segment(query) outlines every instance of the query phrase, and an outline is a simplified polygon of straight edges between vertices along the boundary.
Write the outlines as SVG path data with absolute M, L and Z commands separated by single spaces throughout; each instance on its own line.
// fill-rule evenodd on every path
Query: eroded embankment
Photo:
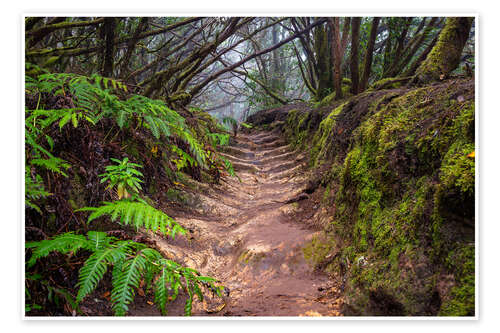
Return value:
M 306 252 L 315 262 L 317 267 L 341 276 L 345 290 L 344 314 L 353 315 L 474 315 L 475 266 L 474 189 L 475 182 L 474 135 L 474 81 L 469 79 L 447 81 L 420 88 L 370 91 L 340 102 L 320 103 L 314 109 L 303 105 L 261 112 L 251 117 L 250 122 L 262 129 L 273 129 L 283 133 L 291 147 L 307 152 L 306 158 L 312 171 L 312 182 L 318 187 L 312 196 L 321 199 L 321 205 L 310 218 L 324 227 L 324 232 L 313 240 Z
M 150 235 L 158 248 L 165 256 L 198 270 L 204 274 L 216 277 L 231 291 L 223 300 L 208 298 L 204 303 L 194 302 L 192 315 L 261 316 L 331 316 L 340 315 L 341 298 L 337 286 L 323 273 L 315 271 L 313 265 L 304 258 L 304 248 L 319 232 L 299 218 L 297 200 L 303 199 L 310 178 L 305 169 L 305 155 L 292 150 L 277 133 L 267 131 L 238 135 L 224 151 L 223 155 L 231 161 L 239 178 L 223 178 L 221 185 L 207 185 L 190 180 L 183 198 L 187 210 L 168 212 L 189 231 L 188 238 L 181 237 L 173 241 Z M 136 302 L 129 312 L 133 315 L 157 315 L 155 308 L 147 303 Z M 169 305 L 169 315 L 183 315 L 183 297 Z M 193 191 L 189 190 L 189 185 L 193 185 Z

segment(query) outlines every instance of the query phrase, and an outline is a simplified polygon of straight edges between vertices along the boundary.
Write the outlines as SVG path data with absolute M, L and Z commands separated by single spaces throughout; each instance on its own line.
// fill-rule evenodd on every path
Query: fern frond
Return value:
M 167 234 L 174 238 L 176 233 L 185 234 L 186 232 L 182 227 L 170 217 L 161 211 L 143 202 L 137 202 L 126 200 L 120 200 L 112 202 L 103 202 L 103 205 L 99 207 L 85 207 L 77 211 L 92 211 L 92 212 L 88 219 L 88 223 L 99 217 L 106 215 L 110 216 L 115 219 L 120 218 L 120 223 L 126 225 L 134 225 L 136 229 L 143 228 L 155 232 L 159 230 L 164 234 Z
M 167 313 L 166 309 L 166 305 L 168 298 L 167 288 L 167 284 L 169 281 L 167 270 L 164 266 L 162 268 L 155 284 L 155 300 L 154 298 L 155 303 L 158 307 L 162 314 L 162 315 L 166 315 Z
M 41 209 L 31 200 L 38 200 L 49 196 L 52 194 L 45 190 L 42 179 L 38 174 L 34 180 L 31 176 L 31 168 L 28 166 L 26 166 L 25 171 L 25 204 L 29 207 L 33 208 L 41 214 L 42 214 Z
M 118 241 L 113 237 L 106 236 L 104 232 L 89 231 L 87 237 L 70 233 L 63 234 L 51 240 L 27 243 L 25 248 L 32 249 L 33 254 L 27 264 L 29 268 L 39 259 L 55 251 L 62 253 L 76 252 L 80 249 L 85 249 L 93 252 L 88 258 L 80 269 L 78 282 L 76 286 L 78 290 L 75 302 L 71 303 L 72 308 L 77 308 L 78 304 L 88 295 L 94 291 L 110 266 L 113 266 L 112 273 L 112 284 L 111 301 L 115 315 L 125 315 L 128 310 L 128 305 L 132 303 L 137 289 L 142 279 L 146 282 L 146 291 L 151 283 L 155 279 L 154 288 L 155 302 L 162 314 L 166 314 L 166 303 L 176 299 L 181 289 L 186 291 L 189 296 L 185 306 L 185 315 L 191 315 L 192 305 L 194 295 L 198 295 L 199 300 L 203 300 L 202 285 L 209 287 L 220 296 L 221 287 L 214 287 L 215 278 L 202 276 L 194 269 L 184 267 L 173 261 L 163 258 L 159 252 L 141 243 L 130 241 Z
M 95 251 L 85 262 L 79 272 L 79 280 L 76 286 L 79 288 L 76 300 L 80 302 L 97 287 L 97 285 L 106 272 L 109 264 L 115 263 L 124 260 L 129 253 L 132 245 L 130 241 L 120 241 L 122 242 L 117 242 L 115 246 L 109 247 Z
M 72 232 L 69 232 L 58 236 L 51 240 L 44 240 L 37 242 L 29 242 L 25 244 L 26 248 L 32 248 L 33 250 L 32 256 L 30 258 L 27 262 L 27 266 L 30 267 L 34 265 L 38 259 L 48 256 L 51 252 L 58 252 L 64 254 L 70 252 L 75 252 L 82 248 L 88 248 L 89 244 L 86 238 L 81 235 L 77 235 Z
M 146 270 L 147 260 L 140 251 L 132 258 L 127 260 L 121 265 L 121 269 L 114 272 L 112 279 L 113 288 L 111 294 L 111 299 L 115 315 L 120 316 L 125 315 L 128 310 L 128 305 L 133 301 L 135 294 L 134 289 L 139 287 L 139 283 L 143 272 Z
M 159 139 L 160 137 L 160 131 L 156 123 L 154 118 L 148 115 L 143 117 L 145 118 L 144 119 L 148 125 L 151 132 L 156 139 Z
M 46 159 L 39 158 L 33 159 L 29 162 L 33 165 L 35 165 L 46 169 L 47 170 L 63 175 L 64 177 L 68 177 L 68 176 L 63 170 L 63 169 L 67 169 L 71 166 L 65 160 L 55 157 L 51 157 L 47 159 Z
M 104 248 L 108 245 L 111 240 L 114 240 L 114 238 L 107 236 L 106 232 L 93 231 L 89 231 L 87 235 L 88 239 L 88 249 L 92 250 L 93 251 L 100 250 Z

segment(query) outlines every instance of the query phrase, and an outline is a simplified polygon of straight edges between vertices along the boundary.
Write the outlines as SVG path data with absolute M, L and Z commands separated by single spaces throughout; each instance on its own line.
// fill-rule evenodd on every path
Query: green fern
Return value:
M 224 146 L 229 144 L 229 134 L 225 133 L 213 133 L 207 132 L 206 134 L 209 139 L 210 143 L 215 147 L 220 146 Z
M 35 175 L 34 180 L 31 175 L 31 170 L 30 166 L 26 166 L 25 171 L 25 204 L 29 207 L 35 209 L 38 213 L 42 214 L 40 207 L 33 202 L 35 201 L 49 196 L 52 194 L 45 190 L 42 179 L 41 179 L 40 175 Z
M 75 303 L 71 307 L 76 308 L 88 295 L 92 293 L 103 278 L 109 267 L 113 265 L 111 300 L 115 315 L 121 316 L 127 313 L 128 307 L 134 300 L 136 291 L 140 286 L 142 281 L 148 281 L 147 286 L 151 281 L 156 280 L 153 285 L 155 302 L 162 314 L 166 314 L 166 306 L 169 301 L 175 300 L 181 290 L 185 290 L 189 297 L 185 306 L 185 314 L 190 315 L 195 294 L 199 300 L 203 300 L 203 288 L 206 288 L 221 297 L 224 287 L 217 285 L 214 278 L 200 275 L 196 270 L 184 267 L 173 261 L 163 258 L 159 252 L 140 243 L 129 241 L 120 241 L 108 236 L 104 232 L 89 231 L 87 237 L 70 233 L 63 234 L 51 240 L 27 243 L 26 248 L 31 249 L 32 254 L 27 264 L 32 265 L 38 260 L 54 252 L 65 254 L 73 253 L 82 248 L 92 252 L 79 271 L 78 290 Z
M 113 304 L 113 309 L 116 315 L 121 316 L 125 315 L 128 310 L 128 306 L 133 300 L 135 295 L 134 290 L 139 287 L 140 280 L 146 269 L 147 263 L 147 258 L 139 251 L 135 256 L 123 262 L 118 270 L 113 272 L 113 277 L 112 281 L 113 289 L 111 293 L 111 300 Z
M 98 282 L 102 279 L 107 270 L 108 266 L 114 263 L 122 261 L 126 258 L 128 253 L 133 245 L 133 242 L 129 241 L 120 241 L 105 248 L 95 251 L 86 261 L 84 265 L 80 270 L 79 275 L 79 280 L 76 286 L 79 288 L 76 300 L 80 302 L 97 287 Z
M 30 162 L 31 165 L 35 165 L 43 168 L 49 171 L 63 175 L 64 177 L 68 177 L 68 176 L 63 170 L 63 169 L 67 169 L 71 166 L 65 160 L 55 157 L 51 157 L 47 159 L 39 158 L 32 159 Z
M 110 216 L 112 221 L 119 219 L 119 223 L 123 225 L 133 225 L 136 229 L 143 228 L 154 232 L 159 231 L 164 234 L 169 235 L 173 238 L 175 238 L 176 233 L 185 234 L 186 232 L 179 224 L 166 214 L 144 202 L 136 202 L 124 199 L 112 202 L 103 202 L 103 205 L 99 207 L 85 207 L 78 210 L 79 211 L 88 211 L 92 212 L 88 218 L 88 223 L 102 216 Z
M 60 129 L 71 122 L 75 128 L 79 125 L 80 121 L 85 120 L 92 124 L 96 124 L 104 117 L 114 118 L 120 128 L 128 128 L 133 120 L 150 131 L 157 140 L 162 136 L 168 138 L 175 136 L 187 143 L 190 147 L 189 152 L 201 167 L 206 169 L 206 152 L 202 144 L 198 141 L 185 123 L 185 119 L 175 111 L 167 107 L 163 101 L 155 100 L 139 95 L 133 95 L 127 99 L 120 98 L 116 93 L 121 91 L 127 92 L 126 85 L 118 81 L 94 75 L 90 77 L 67 73 L 48 73 L 39 75 L 35 78 L 26 76 L 26 92 L 34 94 L 48 93 L 63 96 L 70 95 L 75 107 L 70 109 L 50 110 L 39 109 L 35 110 L 27 110 L 27 117 L 26 122 L 31 124 L 32 129 L 37 128 L 38 132 L 58 121 Z M 40 142 L 38 139 L 33 142 Z
M 64 254 L 70 252 L 74 253 L 83 248 L 85 249 L 88 248 L 88 243 L 87 239 L 83 236 L 79 235 L 70 232 L 58 236 L 51 240 L 43 240 L 39 242 L 26 243 L 26 248 L 34 248 L 33 253 L 29 261 L 27 261 L 27 266 L 29 267 L 33 266 L 38 259 L 44 257 L 48 256 L 51 252 L 58 252 Z

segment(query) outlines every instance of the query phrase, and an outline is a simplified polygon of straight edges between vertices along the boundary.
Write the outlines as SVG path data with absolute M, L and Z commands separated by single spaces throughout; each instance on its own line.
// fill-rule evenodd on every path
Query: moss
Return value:
M 348 86 L 352 85 L 352 83 L 351 79 L 347 78 L 348 77 L 343 77 L 342 80 L 342 84 L 345 85 L 350 85 Z
M 456 94 L 456 88 L 439 86 L 414 89 L 400 96 L 376 100 L 371 105 L 373 115 L 369 116 L 354 132 L 353 142 L 342 165 L 333 160 L 330 182 L 337 182 L 339 187 L 335 195 L 335 215 L 329 230 L 340 236 L 348 246 L 341 253 L 353 263 L 360 258 L 367 258 L 368 265 L 351 265 L 347 289 L 347 296 L 351 306 L 370 315 L 370 294 L 375 290 L 383 290 L 383 294 L 400 302 L 405 314 L 437 314 L 436 285 L 439 270 L 432 267 L 442 267 L 443 258 L 456 250 L 457 244 L 449 242 L 456 235 L 450 234 L 449 219 L 446 214 L 450 210 L 456 211 L 455 206 L 473 204 L 474 192 L 474 160 L 466 155 L 474 150 L 473 130 L 474 120 L 473 101 L 458 103 L 449 97 Z M 459 308 L 469 308 L 474 301 L 469 282 L 470 276 L 447 293 L 437 296 L 447 300 L 440 313 L 449 314 Z M 312 155 L 321 155 L 316 150 L 325 146 L 325 127 L 333 126 L 330 119 L 325 119 L 312 140 Z M 453 272 L 465 264 L 455 261 L 444 270 Z M 451 201 L 455 207 L 449 207 Z
M 470 153 L 474 152 L 475 147 L 473 143 L 471 143 L 460 141 L 456 141 L 450 148 L 444 158 L 440 171 L 440 179 L 443 187 L 447 189 L 457 188 L 461 194 L 471 196 L 473 196 L 475 183 L 475 165 L 474 158 L 469 157 Z
M 370 87 L 370 89 L 374 90 L 385 89 L 393 89 L 400 88 L 402 84 L 401 79 L 402 78 L 384 78 L 373 83 Z
M 336 93 L 335 91 L 327 95 L 317 103 L 313 105 L 316 108 L 327 106 L 333 103 L 336 99 Z M 351 83 L 350 79 L 344 78 L 342 84 L 342 90 L 343 98 L 347 98 L 353 94 L 350 93 Z
M 344 103 L 331 111 L 325 119 L 320 123 L 318 131 L 314 135 L 311 146 L 311 162 L 313 166 L 319 165 L 321 158 L 325 156 L 328 147 L 327 140 L 329 138 L 336 123 L 336 117 L 339 115 L 346 104 Z
M 335 241 L 330 237 L 325 237 L 325 235 L 320 236 L 314 236 L 312 240 L 303 247 L 302 250 L 304 257 L 313 267 L 320 267 L 326 264 L 326 271 L 332 271 L 336 268 L 330 264 L 327 258 L 332 257 L 332 252 L 336 249 Z
M 472 17 L 450 17 L 446 19 L 446 24 L 440 33 L 436 44 L 429 54 L 416 71 L 417 80 L 421 83 L 426 83 L 441 80 L 455 69 L 459 64 L 462 51 L 468 36 L 473 19 Z
M 323 194 L 322 201 L 324 204 L 327 201 L 330 196 L 331 186 L 331 185 L 332 184 L 328 183 Z
M 296 109 L 294 109 L 289 111 L 286 121 L 287 126 L 285 126 L 285 135 L 290 142 L 293 147 L 299 147 L 306 143 L 306 141 L 308 134 L 310 116 L 310 112 L 302 112 Z
M 455 273 L 456 285 L 451 289 L 449 294 L 445 299 L 441 307 L 439 315 L 446 316 L 473 316 L 475 313 L 475 258 L 475 248 L 471 245 L 461 247 L 450 253 L 447 259 L 447 264 L 448 268 L 453 270 L 459 268 Z

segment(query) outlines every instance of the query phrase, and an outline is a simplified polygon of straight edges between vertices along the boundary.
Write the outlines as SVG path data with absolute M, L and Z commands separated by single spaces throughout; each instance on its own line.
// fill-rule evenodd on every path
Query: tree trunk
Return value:
M 321 25 L 316 27 L 314 31 L 314 47 L 316 55 L 317 66 L 318 70 L 318 85 L 316 97 L 318 101 L 319 101 L 328 95 L 331 88 L 331 75 L 332 77 L 330 62 L 330 51 L 328 43 L 328 36 L 325 25 Z
M 333 18 L 332 27 L 333 25 L 333 41 L 332 46 L 335 51 L 334 66 L 334 85 L 336 94 L 335 95 L 336 100 L 343 98 L 342 88 L 341 83 L 342 83 L 341 68 L 341 64 L 342 58 L 340 38 L 339 23 L 339 18 Z
M 352 23 L 351 27 L 352 31 L 351 36 L 351 59 L 350 63 L 351 79 L 352 83 L 351 87 L 351 91 L 353 94 L 357 94 L 359 90 L 359 50 L 358 52 L 359 46 L 359 31 L 360 27 L 361 19 L 360 17 L 352 17 Z
M 419 67 L 416 72 L 414 83 L 426 83 L 443 79 L 447 76 L 459 65 L 462 52 L 468 38 L 472 23 L 474 17 L 449 17 L 446 21 L 445 25 L 439 36 L 438 41 L 426 59 Z
M 359 89 L 359 93 L 365 90 L 368 84 L 370 73 L 371 75 L 371 68 L 374 48 L 377 34 L 378 26 L 380 21 L 380 17 L 374 17 L 372 23 L 371 29 L 370 36 L 368 43 L 364 66 L 363 75 L 360 84 Z
M 115 17 L 106 17 L 104 20 L 104 37 L 105 49 L 103 63 L 102 72 L 102 76 L 107 77 L 112 77 L 113 73 L 114 59 L 114 44 L 116 21 Z
M 276 91 L 279 90 L 279 81 L 278 77 L 280 73 L 280 68 L 279 49 L 276 49 L 272 51 L 272 58 L 271 89 L 272 89 Z M 278 37 L 278 33 L 277 26 L 273 24 L 272 31 L 272 45 L 275 45 L 279 42 Z

